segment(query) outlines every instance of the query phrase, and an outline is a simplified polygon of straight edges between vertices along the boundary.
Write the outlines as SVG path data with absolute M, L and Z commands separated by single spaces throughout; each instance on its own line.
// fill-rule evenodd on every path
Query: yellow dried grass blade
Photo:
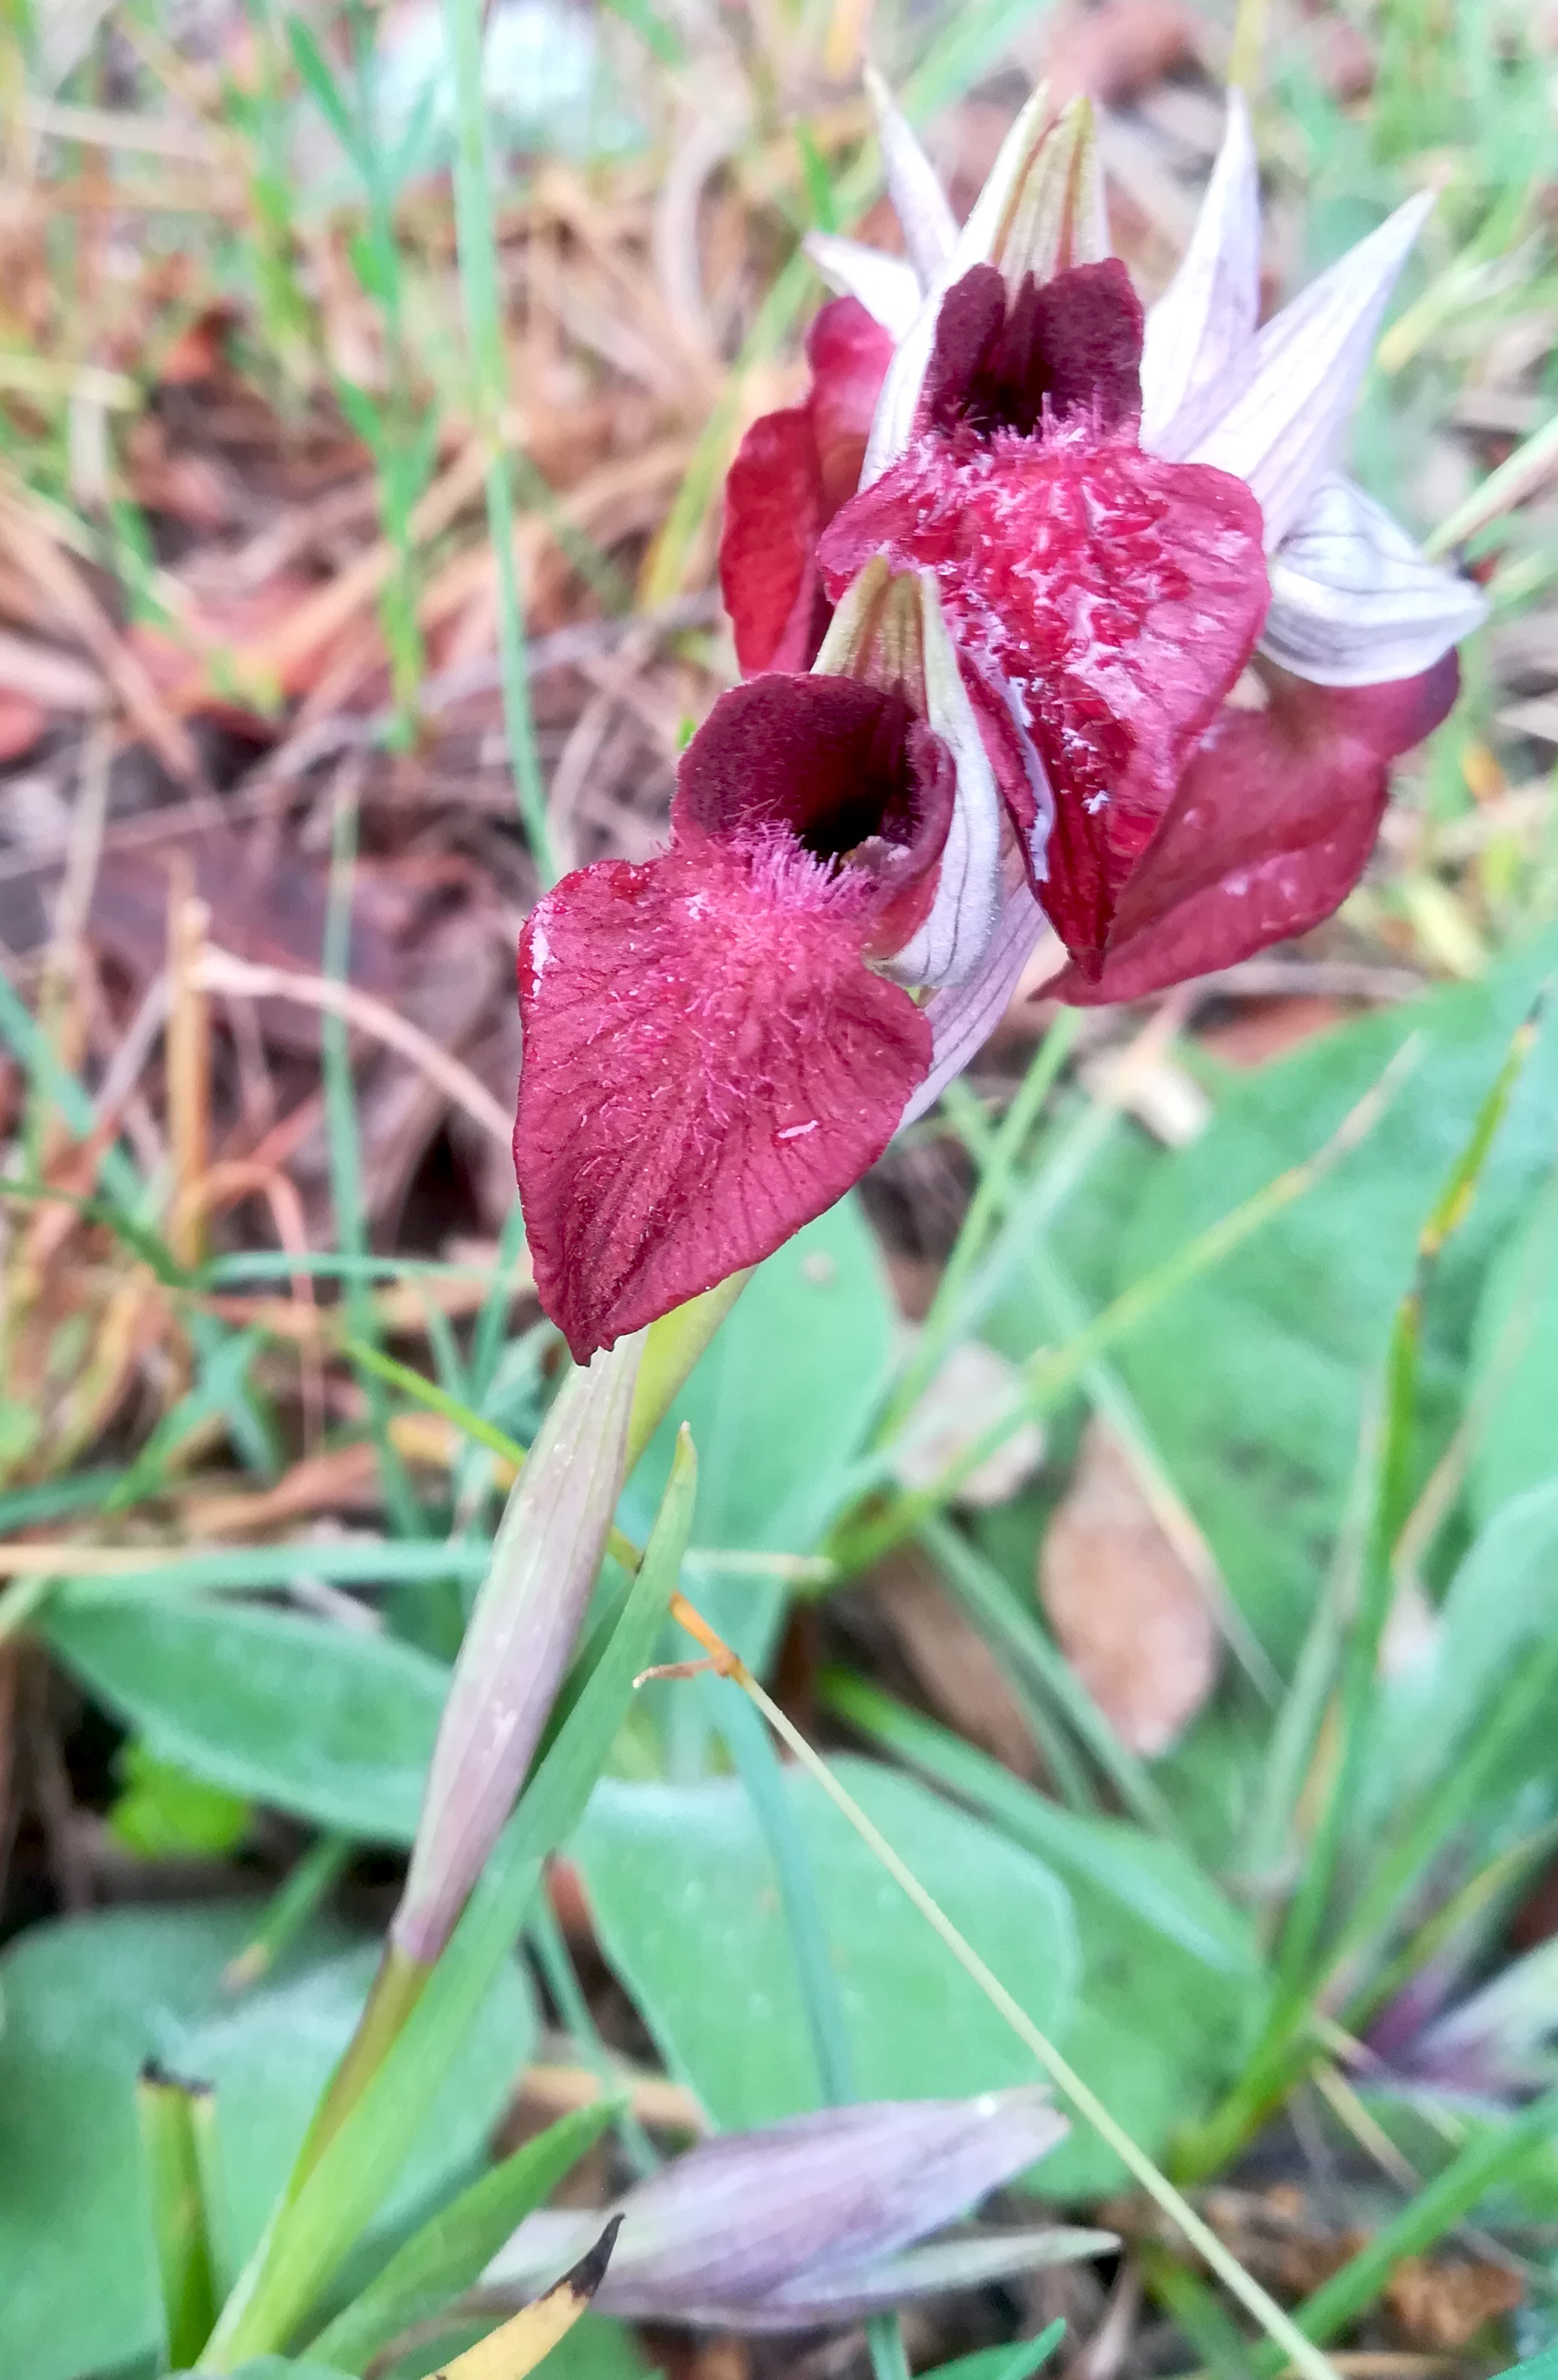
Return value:
M 586 2309 L 604 2276 L 622 2217 L 614 2217 L 590 2252 L 546 2293 L 432 2375 L 431 2380 L 524 2380 L 573 2325 Z

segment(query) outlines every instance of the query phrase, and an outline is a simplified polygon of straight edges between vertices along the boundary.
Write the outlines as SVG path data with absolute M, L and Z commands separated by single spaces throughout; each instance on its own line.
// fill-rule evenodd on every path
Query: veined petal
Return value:
M 903 454 L 915 429 L 923 383 L 936 342 L 942 303 L 948 291 L 976 264 L 994 264 L 1014 299 L 1028 277 L 1040 285 L 1076 266 L 1100 261 L 1110 254 L 1093 116 L 1086 98 L 1074 100 L 1057 120 L 1045 86 L 1039 87 L 1016 119 L 943 272 L 932 285 L 919 316 L 900 342 L 882 384 L 859 482 L 865 488 Z
M 762 416 L 747 432 L 727 476 L 719 563 L 722 593 L 735 630 L 737 658 L 744 674 L 807 667 L 825 629 L 829 610 L 816 570 L 816 541 L 828 520 L 855 492 L 876 400 L 892 351 L 892 338 L 855 298 L 841 298 L 822 308 L 808 337 L 812 383 L 804 405 Z
M 830 2287 L 862 2264 L 875 2265 L 950 2220 L 1053 2147 L 1068 2129 L 1041 2086 L 1028 2086 L 965 2099 L 865 2103 L 785 2119 L 761 2130 L 705 2141 L 629 2191 L 616 2206 L 624 2224 L 612 2266 L 617 2303 L 666 2313 L 714 2304 L 751 2306 L 776 2291 Z M 529 2280 L 542 2227 L 531 2216 L 488 2269 L 486 2280 Z M 545 2252 L 557 2253 L 554 2228 Z
M 863 79 L 875 122 L 888 194 L 902 227 L 908 257 L 921 289 L 929 288 L 948 263 L 958 236 L 955 219 L 937 175 L 913 130 L 896 106 L 882 77 L 868 65 Z
M 978 966 L 994 922 L 1000 887 L 1003 805 L 985 746 L 945 625 L 934 580 L 919 573 L 893 574 L 878 556 L 843 593 L 814 666 L 813 676 L 845 678 L 901 697 L 914 714 L 927 722 L 936 751 L 945 754 L 953 793 L 949 819 L 943 823 L 932 790 L 932 765 L 929 753 L 920 759 L 915 799 L 923 821 L 919 849 L 930 849 L 931 836 L 941 856 L 929 905 L 906 926 L 907 909 L 895 902 L 874 933 L 869 953 L 891 979 L 913 988 L 935 988 L 962 979 Z
M 932 1108 L 948 1083 L 963 1071 L 1002 1022 L 1031 955 L 1048 927 L 1029 887 L 1024 883 L 1005 895 L 997 921 L 977 972 L 965 982 L 934 995 L 922 1013 L 931 1031 L 931 1057 L 926 1079 L 912 1092 L 899 1121 L 899 1129 L 907 1128 Z
M 1029 275 L 1041 283 L 1076 266 L 1103 261 L 1110 252 L 1095 118 L 1090 100 L 1080 94 L 1055 115 L 1047 86 L 1040 85 L 1016 118 L 960 235 L 947 267 L 948 285 L 976 262 L 995 264 L 1014 295 Z
M 1089 980 L 1073 965 L 1049 990 L 1074 1005 L 1132 1000 L 1236 963 L 1278 941 L 1307 931 L 1333 911 L 1358 880 L 1371 850 L 1388 792 L 1388 762 L 1431 731 L 1452 708 L 1459 672 L 1452 652 L 1418 678 L 1369 687 L 1327 689 L 1272 670 L 1268 708 L 1253 711 L 1225 707 L 1187 767 L 1175 803 L 1123 899 L 1103 969 Z
M 1251 377 L 1195 444 L 1190 459 L 1230 472 L 1248 484 L 1263 509 L 1267 552 L 1273 550 L 1299 517 L 1317 482 L 1332 461 L 1364 377 L 1391 291 L 1433 202 L 1431 193 L 1409 200 L 1295 299 L 1256 335 Z
M 908 334 L 919 311 L 923 294 L 913 267 L 905 260 L 834 234 L 811 233 L 802 241 L 806 252 L 833 288 L 859 301 L 896 344 Z
M 1209 396 L 1227 401 L 1239 374 L 1254 365 L 1248 352 L 1255 335 L 1260 306 L 1260 217 L 1259 173 L 1247 105 L 1240 91 L 1229 90 L 1224 136 L 1191 239 L 1175 279 L 1146 317 L 1141 364 L 1142 445 L 1175 460 L 1189 453 Z
M 672 808 L 672 849 L 645 866 L 608 861 L 568 877 L 537 905 L 520 940 L 519 984 L 524 1048 L 514 1153 L 539 1296 L 579 1360 L 765 1256 L 843 1194 L 882 1152 L 931 1056 L 931 1029 L 915 1002 L 866 963 L 901 949 L 929 916 L 955 804 L 953 759 L 901 695 L 844 677 L 763 674 L 723 696 L 683 756 Z
M 727 474 L 718 567 L 724 601 L 733 624 L 737 660 L 744 674 L 806 667 L 821 636 L 828 612 L 814 558 L 822 524 L 820 467 L 809 409 L 800 407 L 763 415 L 748 431 Z
M 768 1255 L 845 1193 L 882 1153 L 931 1057 L 931 1028 L 910 997 L 863 964 L 864 918 L 858 889 L 774 841 L 748 857 L 716 848 L 689 856 L 676 851 L 641 867 L 608 860 L 564 880 L 534 910 L 520 942 L 520 1002 L 525 1044 L 514 1149 L 540 1299 L 579 1360 Z
M 1260 649 L 1280 666 L 1316 683 L 1341 686 L 1370 685 L 1419 674 L 1487 619 L 1487 601 L 1474 583 L 1430 562 L 1387 511 L 1352 481 L 1333 474 L 1322 481 L 1269 564 L 1272 595 Z

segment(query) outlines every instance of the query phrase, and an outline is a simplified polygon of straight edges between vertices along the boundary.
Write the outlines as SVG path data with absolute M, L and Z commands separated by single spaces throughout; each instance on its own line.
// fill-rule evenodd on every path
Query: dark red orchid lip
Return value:
M 898 696 L 841 678 L 771 674 L 724 695 L 682 758 L 668 852 L 644 866 L 605 861 L 565 879 L 532 913 L 519 947 L 519 990 L 525 1045 L 514 1152 L 539 1296 L 579 1360 L 768 1254 L 844 1193 L 882 1152 L 931 1058 L 931 1029 L 916 1002 L 866 962 L 905 943 L 926 914 L 952 815 L 951 756 Z

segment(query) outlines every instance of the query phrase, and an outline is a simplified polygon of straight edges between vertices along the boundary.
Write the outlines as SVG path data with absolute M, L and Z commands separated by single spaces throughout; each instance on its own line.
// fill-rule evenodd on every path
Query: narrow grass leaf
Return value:
M 395 2336 L 426 2319 L 473 2285 L 525 2216 L 544 2203 L 554 2188 L 610 2125 L 616 2111 L 610 2099 L 565 2116 L 481 2178 L 439 2212 L 402 2246 L 370 2285 L 310 2342 L 310 2351 L 349 2373 L 359 2373 Z

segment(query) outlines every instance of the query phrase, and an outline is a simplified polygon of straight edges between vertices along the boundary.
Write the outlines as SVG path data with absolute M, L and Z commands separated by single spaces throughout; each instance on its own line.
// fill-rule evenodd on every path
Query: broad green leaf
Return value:
M 1499 1253 L 1490 1269 L 1475 1327 L 1468 1409 L 1476 1433 L 1467 1482 L 1468 1499 L 1478 1522 L 1486 1522 L 1509 1500 L 1558 1475 L 1558 1196 L 1540 1196 L 1526 1224 Z
M 574 1845 L 607 1955 L 669 2062 L 724 2127 L 750 2127 L 819 2104 L 815 2059 L 771 1859 L 743 1787 L 720 1778 L 688 1786 L 602 1780 Z M 862 2098 L 964 2095 L 1035 2078 L 1029 2056 L 852 1829 L 813 1782 L 789 1770 L 785 1782 L 810 1862 L 849 2040 L 856 2092 Z M 1038 1860 L 907 1779 L 864 1760 L 842 1760 L 836 1770 L 874 1822 L 1041 2025 L 1053 2032 L 1072 2012 L 1076 1940 L 1065 1890 Z
M 1183 1852 L 1123 1821 L 1080 1816 L 1060 1808 L 956 1739 L 855 1682 L 830 1695 L 835 1707 L 988 1815 L 1002 1830 L 1058 1869 L 1070 1895 L 1081 1961 L 1074 2010 L 1059 2039 L 1068 2057 L 1140 2146 L 1160 2157 L 1176 2127 L 1208 2108 L 1218 2088 L 1232 2079 L 1266 2003 L 1266 1983 L 1248 1925 Z M 1102 2195 L 1127 2178 L 1115 2156 L 1080 2123 L 1032 2177 L 1040 2192 L 1061 2201 Z
M 853 1678 L 842 1675 L 828 1680 L 828 1705 L 953 1794 L 968 1803 L 1057 1870 L 1069 1887 L 1080 1881 L 1140 1921 L 1143 1927 L 1215 1973 L 1257 1982 L 1261 1969 L 1250 1924 L 1183 1850 L 1123 1819 L 1082 1815 L 1067 1810 L 953 1733 Z
M 1378 1373 L 1394 1311 L 1412 1275 L 1418 1232 L 1507 1051 L 1510 1038 L 1558 953 L 1552 933 L 1508 959 L 1481 985 L 1435 995 L 1328 1036 L 1229 1092 L 1207 1133 L 1156 1172 L 1121 1253 L 1119 1284 L 1138 1280 L 1274 1176 L 1323 1144 L 1410 1034 L 1421 1036 L 1417 1063 L 1382 1120 L 1317 1187 L 1130 1337 L 1117 1358 L 1172 1476 L 1210 1536 L 1230 1588 L 1274 1658 L 1294 1652 L 1338 1525 L 1356 1454 L 1364 1393 Z M 1552 1161 L 1552 1115 L 1558 1098 L 1558 1034 L 1549 1023 L 1518 1086 L 1479 1188 L 1475 1208 L 1436 1275 L 1425 1342 L 1423 1466 L 1443 1442 L 1455 1419 L 1474 1301 L 1491 1254 Z
M 227 1791 L 363 1840 L 408 1844 L 414 1837 L 425 1774 L 449 1678 L 442 1665 L 395 1639 L 278 1610 L 228 1602 L 155 1602 L 51 1610 L 45 1627 L 52 1647 L 96 1697 L 137 1728 L 154 1755 Z
M 189 1855 L 223 1856 L 234 1851 L 249 1832 L 253 1812 L 248 1800 L 197 1778 L 176 1763 L 159 1758 L 140 1737 L 126 1743 L 117 1764 L 123 1785 L 106 1817 L 115 1839 L 137 1855 L 151 1860 Z
M 667 1420 L 651 1442 L 624 1501 L 623 1525 L 637 1536 L 665 1483 L 676 1425 L 688 1421 L 699 1451 L 700 1483 L 695 1545 L 721 1549 L 814 1551 L 840 1497 L 848 1468 L 863 1445 L 889 1362 L 895 1324 L 881 1256 L 857 1198 L 849 1196 L 803 1231 L 759 1268 L 698 1365 Z M 783 1600 L 775 1585 L 744 1580 L 700 1585 L 699 1605 L 745 1658 L 761 1661 Z
M 891 1352 L 895 1318 L 881 1255 L 858 1200 L 851 1196 L 797 1235 L 757 1270 L 716 1335 L 643 1460 L 636 1485 L 645 1497 L 657 1497 L 667 1475 L 676 1423 L 688 1421 L 699 1451 L 700 1485 L 695 1543 L 709 1547 L 812 1551 L 826 1524 L 845 1471 L 863 1442 Z
M 119 1910 L 35 1926 L 0 1958 L 6 2018 L 0 2043 L 0 2297 L 7 2357 L 32 2380 L 76 2380 L 82 2372 L 116 2370 L 156 2345 L 161 2323 L 134 2098 L 135 2075 L 150 2057 L 178 2076 L 213 2083 L 222 2230 L 239 2255 L 254 2243 L 325 2081 L 348 2038 L 378 1959 L 378 1945 L 320 1926 L 273 1979 L 244 1998 L 224 1992 L 221 1972 L 253 1932 L 252 1903 L 174 1911 Z M 531 2020 L 521 1974 L 511 1961 L 496 1979 L 465 2037 L 383 2220 L 400 2226 L 425 2192 L 456 2179 L 478 2154 L 529 2047 Z

